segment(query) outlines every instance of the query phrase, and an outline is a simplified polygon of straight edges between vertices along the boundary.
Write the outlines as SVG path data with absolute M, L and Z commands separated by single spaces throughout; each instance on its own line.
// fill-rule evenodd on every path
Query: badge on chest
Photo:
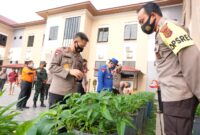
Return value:
M 64 69 L 70 69 L 71 68 L 71 64 L 67 63 L 66 63 L 63 65 Z

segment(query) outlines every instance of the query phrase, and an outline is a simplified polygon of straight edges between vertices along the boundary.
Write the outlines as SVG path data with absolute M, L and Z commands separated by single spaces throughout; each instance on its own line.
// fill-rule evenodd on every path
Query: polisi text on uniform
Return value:
M 184 34 L 184 35 L 179 36 L 175 38 L 175 39 L 170 42 L 172 43 L 168 45 L 173 49 L 171 50 L 175 49 L 176 45 L 181 43 L 184 42 L 192 40 L 192 39 L 188 34 Z

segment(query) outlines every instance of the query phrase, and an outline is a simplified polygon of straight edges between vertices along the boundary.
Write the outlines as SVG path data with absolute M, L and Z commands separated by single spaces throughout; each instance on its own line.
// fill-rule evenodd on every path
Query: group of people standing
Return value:
M 4 86 L 7 80 L 9 83 L 9 95 L 13 95 L 14 93 L 15 85 L 18 85 L 19 83 L 18 78 L 18 74 L 14 68 L 12 70 L 8 75 L 7 73 L 7 69 L 5 68 L 3 68 L 0 73 L 0 91 L 3 91 L 4 90 Z
M 34 83 L 35 85 L 35 92 L 33 100 L 34 103 L 33 106 L 35 108 L 37 107 L 36 103 L 38 99 L 39 94 L 40 95 L 41 107 L 46 107 L 46 105 L 44 103 L 44 98 L 46 89 L 47 77 L 47 72 L 45 68 L 46 67 L 46 63 L 45 61 L 41 61 L 40 63 L 40 67 L 36 69 L 34 69 L 34 65 L 33 61 L 27 61 L 25 64 L 25 65 L 22 70 L 21 77 L 21 81 L 20 86 L 21 90 L 18 99 L 19 101 L 16 106 L 17 106 L 17 109 L 21 111 L 24 109 L 30 108 L 26 105 L 27 103 L 27 102 L 30 97 L 33 85 Z
M 73 43 L 68 47 L 63 47 L 56 50 L 49 67 L 49 72 L 47 75 L 47 71 L 45 68 L 47 64 L 45 61 L 41 61 L 39 68 L 35 69 L 33 61 L 27 61 L 24 66 L 22 70 L 21 77 L 21 81 L 20 85 L 21 89 L 18 99 L 19 101 L 16 106 L 18 110 L 22 111 L 23 109 L 30 108 L 27 106 L 27 102 L 30 97 L 33 84 L 35 85 L 35 92 L 33 100 L 33 107 L 36 108 L 37 106 L 37 101 L 40 94 L 41 107 L 47 107 L 44 103 L 45 98 L 49 93 L 49 106 L 50 108 L 59 102 L 63 103 L 64 96 L 71 93 L 78 92 L 84 95 L 88 88 L 88 84 L 86 74 L 88 71 L 87 64 L 87 60 L 82 58 L 80 54 L 83 50 L 89 40 L 88 40 L 87 36 L 83 33 L 80 32 L 75 35 Z

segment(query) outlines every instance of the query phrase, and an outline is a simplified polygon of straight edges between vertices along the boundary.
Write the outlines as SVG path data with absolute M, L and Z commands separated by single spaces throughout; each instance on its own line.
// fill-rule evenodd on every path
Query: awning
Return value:
M 24 64 L 4 64 L 6 65 L 2 65 L 1 67 L 8 68 L 23 68 L 24 66 Z

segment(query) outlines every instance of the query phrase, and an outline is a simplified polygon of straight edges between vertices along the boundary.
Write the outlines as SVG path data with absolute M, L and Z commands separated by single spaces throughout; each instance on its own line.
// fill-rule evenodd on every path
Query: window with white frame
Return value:
M 97 77 L 98 76 L 98 72 L 97 69 L 98 69 L 107 63 L 105 62 L 107 61 L 95 61 L 95 69 L 94 76 Z
M 124 27 L 124 40 L 136 40 L 137 38 L 137 24 L 126 24 Z
M 52 26 L 51 28 L 50 26 L 49 39 L 50 40 L 57 40 L 58 32 L 58 26 Z
M 103 27 L 98 29 L 98 34 L 97 41 L 98 43 L 103 42 L 108 42 L 109 30 L 109 28 L 107 27 Z

